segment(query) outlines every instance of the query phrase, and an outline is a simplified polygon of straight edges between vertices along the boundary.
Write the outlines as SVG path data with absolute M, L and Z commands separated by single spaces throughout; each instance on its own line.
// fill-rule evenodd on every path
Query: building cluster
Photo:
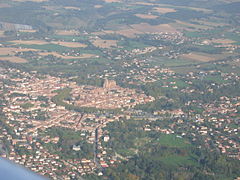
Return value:
M 152 98 L 131 89 L 125 89 L 118 86 L 114 80 L 105 80 L 103 87 L 98 88 L 91 86 L 79 86 L 73 82 L 69 82 L 65 79 L 58 78 L 50 76 L 39 76 L 34 72 L 28 73 L 13 69 L 8 69 L 1 72 L 1 80 L 8 80 L 10 84 L 6 84 L 1 88 L 5 91 L 3 99 L 5 103 L 2 111 L 7 119 L 4 123 L 7 128 L 1 128 L 2 135 L 0 136 L 2 140 L 6 139 L 9 143 L 8 147 L 4 147 L 8 152 L 1 155 L 38 173 L 56 179 L 61 176 L 67 179 L 91 173 L 98 167 L 105 168 L 113 165 L 118 159 L 108 154 L 108 150 L 100 142 L 108 142 L 109 138 L 108 133 L 102 130 L 108 123 L 119 120 L 123 115 L 103 113 L 80 113 L 67 109 L 63 106 L 55 104 L 51 99 L 57 96 L 59 92 L 67 87 L 72 89 L 72 99 L 69 104 L 77 95 L 81 97 L 85 96 L 84 102 L 89 101 L 94 101 L 92 95 L 97 101 L 99 97 L 102 101 L 117 102 L 112 106 L 108 106 L 101 102 L 101 108 L 115 108 L 133 106 L 139 103 L 145 103 L 153 100 Z M 79 133 L 86 143 L 98 145 L 92 149 L 97 160 L 84 158 L 80 159 L 64 159 L 60 155 L 50 151 L 48 147 L 52 144 L 59 144 L 59 136 L 51 137 L 46 133 L 48 129 L 55 127 L 71 129 Z M 82 150 L 79 145 L 73 145 L 72 150 L 76 152 Z M 86 107 L 94 107 L 98 108 L 97 103 Z M 73 104 L 81 106 L 79 103 L 73 103 Z M 75 101 L 80 103 L 80 100 L 75 99 Z
M 123 119 L 144 120 L 149 122 L 142 127 L 142 131 L 155 131 L 167 134 L 174 134 L 180 138 L 184 137 L 199 145 L 218 150 L 222 153 L 232 158 L 240 159 L 240 145 L 237 140 L 238 132 L 240 97 L 233 97 L 222 96 L 212 102 L 205 102 L 194 99 L 190 100 L 181 108 L 166 110 L 160 108 L 152 112 L 134 109 L 135 105 L 154 102 L 155 98 L 145 95 L 142 91 L 128 88 L 122 88 L 113 80 L 108 80 L 112 77 L 116 79 L 124 77 L 124 83 L 135 85 L 145 85 L 150 82 L 161 82 L 159 88 L 171 88 L 188 95 L 196 93 L 201 95 L 207 93 L 213 94 L 217 89 L 226 87 L 239 80 L 239 76 L 233 72 L 228 73 L 217 70 L 209 70 L 197 72 L 191 72 L 185 75 L 180 75 L 169 69 L 156 66 L 150 66 L 146 60 L 135 59 L 131 62 L 122 62 L 126 72 L 123 74 L 112 69 L 104 71 L 102 75 L 95 74 L 89 76 L 105 79 L 102 88 L 88 85 L 81 85 L 63 78 L 46 75 L 40 75 L 36 72 L 27 73 L 11 68 L 1 68 L 0 74 L 1 112 L 6 119 L 1 119 L 0 134 L 0 155 L 16 162 L 40 174 L 56 179 L 60 176 L 69 179 L 96 172 L 100 175 L 103 168 L 114 166 L 124 158 L 119 154 L 114 153 L 104 145 L 111 140 L 111 133 L 105 130 L 108 123 Z M 81 138 L 80 142 L 84 142 L 91 145 L 91 158 L 85 156 L 70 158 L 63 158 L 63 148 L 58 146 L 62 143 L 61 137 L 49 135 L 48 130 L 56 127 L 63 130 L 68 129 L 78 133 Z M 193 86 L 194 81 L 201 81 L 210 77 L 220 77 L 221 83 L 211 81 L 204 90 Z M 85 113 L 69 109 L 69 107 L 96 108 L 97 111 Z M 75 143 L 70 147 L 73 154 L 85 151 L 81 144 Z M 174 103 L 176 102 L 169 97 L 159 96 L 157 100 Z M 154 125 L 153 121 L 168 119 L 165 126 Z M 60 95 L 66 90 L 68 96 L 58 99 L 59 103 L 52 100 Z M 185 86 L 180 87 L 178 82 L 179 78 Z M 106 111 L 116 109 L 122 110 L 117 112 Z
M 154 101 L 154 98 L 146 95 L 142 93 L 137 93 L 136 90 L 127 88 L 122 88 L 119 86 L 117 86 L 116 82 L 112 80 L 105 80 L 103 87 L 85 86 L 80 86 L 77 88 L 72 89 L 72 94 L 73 100 L 69 102 L 77 106 L 84 107 L 93 107 L 101 109 L 110 109 L 123 108 L 125 107 L 130 108 L 135 106 L 138 104 L 142 104 Z

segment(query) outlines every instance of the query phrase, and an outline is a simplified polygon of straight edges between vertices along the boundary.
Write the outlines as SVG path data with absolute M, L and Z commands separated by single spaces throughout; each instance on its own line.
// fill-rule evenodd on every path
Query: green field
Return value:
M 125 41 L 121 41 L 117 43 L 119 47 L 120 46 L 121 46 L 125 47 L 123 49 L 130 51 L 134 49 L 142 49 L 148 47 L 148 46 L 141 42 L 140 42 L 129 40 Z
M 77 49 L 75 48 L 71 48 L 55 44 L 38 45 L 29 45 L 19 44 L 18 46 L 25 48 L 29 48 L 41 50 L 51 51 L 62 52 L 72 49 Z
M 163 65 L 167 67 L 185 66 L 194 65 L 198 64 L 199 62 L 197 61 L 185 59 L 171 59 L 164 57 L 157 57 L 153 58 L 151 63 L 154 65 Z
M 166 146 L 172 148 L 185 148 L 190 146 L 190 144 L 189 144 L 183 139 L 179 137 L 176 137 L 176 135 L 169 135 L 161 134 L 157 140 L 158 143 L 162 146 Z
M 165 157 L 161 157 L 160 160 L 163 163 L 169 166 L 178 167 L 176 166 L 189 165 L 197 165 L 197 164 L 194 159 L 189 156 L 172 155 L 166 155 Z
M 89 39 L 89 37 L 85 35 L 79 35 L 75 36 L 71 35 L 52 35 L 48 37 L 51 39 L 62 40 L 67 41 L 71 41 L 75 40 L 76 42 L 80 41 L 84 41 Z

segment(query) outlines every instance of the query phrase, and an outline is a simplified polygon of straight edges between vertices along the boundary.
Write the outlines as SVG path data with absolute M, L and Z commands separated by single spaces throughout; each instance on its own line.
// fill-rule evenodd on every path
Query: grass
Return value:
M 165 80 L 161 80 L 161 81 L 166 82 L 175 82 L 175 84 L 170 85 L 172 86 L 177 86 L 181 88 L 183 88 L 189 86 L 189 85 L 182 80 L 173 78 L 169 78 Z
M 77 42 L 83 40 L 88 40 L 88 36 L 80 36 L 66 35 L 53 35 L 49 36 L 50 39 L 63 40 L 68 41 L 72 41 L 74 38 L 76 43 Z
M 199 62 L 191 60 L 183 59 L 171 59 L 164 57 L 157 57 L 159 58 L 154 58 L 152 63 L 158 65 L 163 65 L 167 67 L 183 66 L 192 65 L 198 64 Z
M 29 48 L 41 50 L 52 51 L 63 52 L 70 49 L 74 49 L 75 48 L 71 48 L 55 44 L 38 45 L 27 45 L 22 44 L 18 45 L 24 48 Z
M 240 44 L 240 35 L 235 33 L 227 32 L 229 33 L 225 33 L 225 38 L 230 39 L 237 42 L 234 44 Z
M 119 47 L 120 46 L 124 46 L 122 47 L 126 50 L 140 49 L 142 49 L 148 46 L 144 44 L 143 43 L 129 40 L 130 41 L 121 41 L 117 43 Z
M 162 157 L 161 156 L 160 161 L 167 165 L 172 166 L 190 165 L 197 165 L 197 164 L 191 156 L 183 156 L 171 154 L 172 155 L 168 155 L 164 157 Z
M 30 103 L 26 103 L 19 106 L 23 107 L 21 108 L 28 109 L 34 106 L 34 105 Z
M 196 48 L 196 52 L 200 52 L 212 54 L 217 54 L 221 53 L 223 49 L 218 47 L 219 48 L 209 45 L 199 45 L 194 48 Z
M 135 152 L 133 150 L 129 149 L 119 149 L 118 148 L 117 153 L 125 157 L 130 156 L 136 155 L 135 154 Z
M 52 98 L 52 101 L 58 105 L 61 106 L 65 106 L 66 108 L 66 106 L 71 108 L 73 106 L 62 101 L 65 100 L 63 99 L 69 98 L 71 97 L 70 92 L 71 94 L 71 89 L 69 88 L 65 88 L 63 89 L 54 91 L 59 94 L 57 94 L 57 95 Z
M 176 137 L 175 135 L 169 135 L 161 134 L 159 138 L 158 137 L 157 141 L 160 145 L 169 147 L 174 148 L 183 148 L 191 146 L 189 145 L 191 144 L 187 144 L 187 143 L 184 139 Z
M 209 81 L 213 81 L 213 82 L 221 84 L 226 82 L 228 81 L 226 81 L 220 76 L 215 76 L 217 75 L 213 76 L 215 75 L 210 75 L 206 76 L 203 80 Z
M 215 35 L 219 34 L 223 32 L 223 29 L 219 28 L 214 28 L 216 29 L 211 29 L 203 31 L 199 32 L 201 31 L 184 31 L 184 35 L 187 37 L 194 38 L 205 38 L 209 36 L 217 36 Z

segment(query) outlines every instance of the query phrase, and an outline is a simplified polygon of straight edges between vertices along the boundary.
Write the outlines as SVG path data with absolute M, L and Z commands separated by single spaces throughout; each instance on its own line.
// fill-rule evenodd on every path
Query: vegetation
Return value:
M 110 147 L 118 152 L 123 148 L 129 149 L 134 148 L 139 148 L 136 154 L 130 157 L 129 160 L 119 164 L 117 168 L 112 168 L 106 169 L 105 174 L 111 179 L 134 179 L 187 179 L 207 179 L 232 178 L 237 177 L 238 171 L 239 161 L 235 160 L 229 162 L 228 158 L 215 152 L 210 152 L 207 150 L 197 148 L 189 144 L 187 140 L 173 135 L 166 135 L 159 133 L 153 133 L 151 132 L 147 133 L 142 131 L 141 127 L 145 122 L 133 121 L 128 121 L 126 122 L 116 122 L 109 125 L 107 129 L 112 133 L 110 134 L 111 138 Z M 144 142 L 147 144 L 142 144 L 138 147 L 136 146 L 136 142 L 143 137 L 143 134 L 147 135 L 150 139 Z
M 54 153 L 59 154 L 61 158 L 66 159 L 73 159 L 86 158 L 90 159 L 93 158 L 93 145 L 86 142 L 86 139 L 85 139 L 81 136 L 79 132 L 75 132 L 69 129 L 63 128 L 51 128 L 47 130 L 46 135 L 50 135 L 52 137 L 59 137 L 59 142 L 56 144 L 50 143 L 46 144 L 47 149 L 48 149 Z M 75 151 L 72 149 L 73 145 L 80 145 L 81 149 L 80 151 Z

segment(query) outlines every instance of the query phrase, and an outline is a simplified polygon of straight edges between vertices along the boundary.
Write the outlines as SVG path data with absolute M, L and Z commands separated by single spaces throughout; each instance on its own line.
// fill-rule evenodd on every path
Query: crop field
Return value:
M 94 8 L 98 8 L 96 9 L 101 8 L 104 6 L 100 5 L 94 5 Z
M 72 30 L 57 30 L 56 33 L 57 35 L 64 36 L 72 36 L 80 34 L 77 32 L 79 31 Z
M 155 6 L 157 4 L 146 2 L 136 2 L 133 4 L 140 5 L 151 6 Z
M 85 44 L 80 43 L 76 42 L 72 42 L 58 41 L 52 41 L 51 43 L 63 46 L 73 48 L 84 48 L 88 46 Z
M 82 59 L 87 58 L 85 59 L 90 58 L 94 58 L 97 56 L 93 54 L 82 54 L 78 56 L 65 56 L 60 54 L 56 52 L 42 52 L 40 53 L 39 54 L 39 55 L 44 56 L 52 55 L 59 58 L 66 59 Z
M 198 30 L 205 30 L 212 29 L 212 27 L 207 25 L 203 25 L 190 23 L 177 20 L 176 23 L 172 23 L 169 25 L 171 25 L 177 29 L 182 30 L 190 31 L 190 32 Z
M 20 33 L 34 33 L 38 31 L 33 29 L 31 30 L 19 30 Z
M 200 63 L 195 60 L 189 59 L 184 58 L 186 59 L 181 58 L 183 59 L 171 59 L 164 57 L 159 57 L 157 58 L 153 58 L 152 60 L 152 64 L 155 65 L 155 64 L 158 65 L 163 65 L 167 67 L 171 67 L 172 69 L 172 67 L 181 66 L 188 66 L 197 64 Z
M 237 42 L 230 39 L 214 39 L 210 41 L 213 43 L 222 44 L 231 44 Z
M 100 32 L 98 32 L 94 33 L 99 35 L 104 34 L 117 34 L 130 38 L 135 38 L 137 35 L 142 34 L 146 34 L 151 33 L 155 34 L 163 32 L 167 32 L 171 33 L 176 32 L 178 31 L 171 25 L 167 24 L 154 25 L 151 25 L 147 23 L 142 23 L 138 24 L 134 24 L 129 26 L 126 26 L 118 28 L 118 30 L 107 30 Z
M 67 41 L 77 41 L 86 40 L 89 38 L 86 36 L 82 36 L 84 35 L 78 36 L 80 35 L 76 36 L 78 35 L 62 35 L 54 34 L 56 35 L 51 35 L 48 37 L 55 40 L 59 40 L 64 41 L 62 40 Z
M 173 9 L 177 10 L 175 12 L 178 10 L 176 9 L 187 9 L 192 10 L 199 11 L 207 13 L 213 12 L 211 10 L 204 8 L 199 8 L 188 6 L 173 5 L 166 4 L 162 4 L 158 3 L 158 7 L 159 6 L 163 8 L 168 8 Z
M 142 23 L 138 24 L 131 25 L 131 27 L 136 31 L 138 31 L 144 33 L 153 33 L 168 32 L 176 32 L 176 29 L 170 25 L 168 24 L 152 25 L 151 25 L 147 23 Z
M 10 56 L 6 57 L 0 57 L 0 61 L 7 61 L 15 63 L 26 63 L 27 61 L 27 60 L 20 57 L 13 56 Z
M 5 3 L 0 3 L 0 7 L 2 8 L 6 8 L 11 7 L 9 4 Z
M 9 56 L 14 55 L 19 52 L 35 51 L 37 51 L 35 49 L 23 48 L 22 49 L 9 47 L 3 47 L 1 48 L 0 46 L 0 56 Z
M 25 41 L 19 40 L 15 40 L 17 41 L 9 41 L 12 43 L 16 44 L 31 45 L 52 45 L 50 44 L 54 45 L 54 44 L 67 47 L 72 48 L 83 48 L 88 46 L 86 45 L 81 43 L 75 42 L 70 42 L 60 41 L 56 41 L 48 42 L 40 40 Z
M 17 44 L 32 45 L 43 45 L 48 44 L 50 43 L 42 40 L 31 40 L 27 41 L 23 40 L 16 40 L 14 41 L 9 41 L 12 43 Z
M 178 31 L 172 26 L 168 24 L 152 25 L 151 25 L 147 23 L 141 23 L 139 24 L 135 24 L 128 26 L 123 26 L 119 28 L 116 30 L 107 30 L 100 32 L 95 32 L 96 35 L 109 34 L 117 34 L 130 38 L 135 38 L 137 35 L 142 34 L 148 34 L 150 33 L 155 34 L 163 32 L 167 32 L 171 33 L 176 32 Z
M 26 48 L 41 50 L 52 51 L 63 52 L 69 49 L 73 49 L 71 48 L 55 44 L 50 44 L 38 45 L 34 44 L 32 45 L 20 44 L 21 47 Z
M 126 29 L 115 31 L 116 34 L 122 35 L 129 38 L 135 38 L 137 34 L 145 34 L 143 32 L 135 30 L 136 29 L 129 28 L 127 29 Z
M 122 2 L 122 0 L 103 0 L 107 3 L 111 3 Z
M 203 53 L 197 53 L 193 52 L 193 53 L 186 54 L 179 56 L 182 58 L 184 58 L 198 61 L 203 62 L 213 61 L 216 60 L 222 56 L 220 55 L 214 55 Z
M 35 2 L 45 2 L 50 0 L 13 0 L 11 1 L 22 2 L 28 2 L 26 1 Z
M 5 31 L 0 31 L 0 37 L 5 37 L 4 32 Z
M 155 12 L 159 12 L 157 13 L 163 14 L 167 13 L 176 12 L 176 10 L 172 8 L 166 8 L 160 7 L 157 7 L 153 8 L 154 13 Z
M 92 42 L 94 46 L 101 48 L 106 48 L 117 47 L 117 40 L 106 40 L 98 38 L 99 39 L 97 39 Z
M 131 40 L 133 41 L 126 41 L 128 42 L 123 41 L 119 41 L 118 44 L 119 47 L 122 47 L 126 50 L 141 49 L 148 47 L 148 46 L 143 43 L 135 41 Z
M 230 39 L 234 41 L 236 41 L 237 44 L 240 44 L 240 34 L 238 33 L 239 34 L 235 33 L 234 33 L 228 32 L 230 33 L 226 33 L 225 37 L 228 39 Z
M 67 6 L 63 8 L 66 8 L 64 9 L 77 10 L 82 10 L 78 7 L 71 6 Z
M 205 21 L 203 20 L 194 20 L 193 22 L 199 23 L 201 25 L 211 26 L 214 27 L 225 26 L 228 24 L 218 22 L 214 22 L 210 21 L 207 19 Z
M 148 14 L 136 14 L 134 15 L 143 19 L 155 19 L 159 16 Z

